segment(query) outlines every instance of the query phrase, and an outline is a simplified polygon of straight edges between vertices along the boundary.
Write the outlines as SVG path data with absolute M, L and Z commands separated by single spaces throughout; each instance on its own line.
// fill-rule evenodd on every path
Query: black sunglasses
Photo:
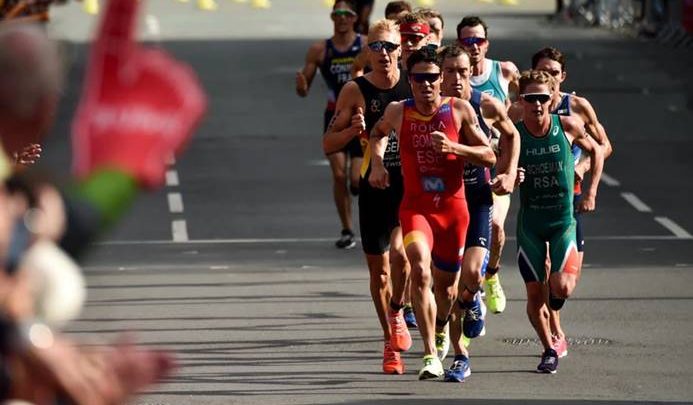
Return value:
M 433 83 L 439 80 L 441 76 L 440 73 L 412 73 L 411 75 L 410 73 L 411 80 L 417 83 L 425 83 L 423 82 Z
M 527 102 L 532 104 L 538 101 L 540 104 L 544 104 L 550 100 L 551 96 L 550 94 L 542 93 L 529 93 L 525 94 L 521 94 L 520 97 Z
M 399 48 L 399 46 L 401 45 L 386 41 L 376 41 L 368 43 L 369 50 L 370 49 L 375 52 L 379 52 L 383 49 L 384 49 L 389 53 L 394 51 Z

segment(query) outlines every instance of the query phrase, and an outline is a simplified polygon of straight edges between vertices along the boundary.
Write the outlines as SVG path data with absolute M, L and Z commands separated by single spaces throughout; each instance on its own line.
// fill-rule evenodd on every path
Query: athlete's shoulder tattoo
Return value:
M 332 130 L 337 119 L 341 112 L 341 110 L 337 110 L 333 115 L 333 116 L 330 121 L 327 128 L 327 132 L 333 131 Z

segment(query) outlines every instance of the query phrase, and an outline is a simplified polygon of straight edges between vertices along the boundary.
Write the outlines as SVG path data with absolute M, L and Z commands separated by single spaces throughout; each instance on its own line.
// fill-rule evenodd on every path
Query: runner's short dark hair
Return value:
M 402 12 L 402 11 L 411 12 L 412 8 L 411 4 L 407 1 L 390 1 L 385 8 L 385 16 L 392 14 L 398 14 Z
M 463 54 L 469 56 L 469 54 L 461 47 L 457 45 L 452 44 L 447 46 L 440 48 L 437 55 L 439 65 L 442 66 L 446 58 L 455 58 Z
M 414 11 L 428 19 L 433 18 L 438 18 L 441 22 L 441 28 L 444 28 L 445 24 L 444 20 L 440 12 L 430 8 L 419 8 Z
M 349 8 L 354 11 L 357 11 L 357 6 L 354 0 L 335 0 L 334 4 L 333 5 L 333 10 L 335 9 L 338 3 L 346 3 Z
M 460 22 L 457 26 L 456 31 L 458 39 L 460 38 L 460 31 L 465 27 L 474 27 L 480 25 L 483 27 L 485 36 L 488 37 L 488 27 L 484 21 L 480 17 L 476 16 L 465 16 Z
M 557 62 L 561 65 L 561 70 L 565 71 L 566 60 L 565 56 L 557 49 L 553 47 L 546 47 L 536 52 L 532 57 L 532 69 L 536 69 L 537 66 L 540 60 L 546 58 L 553 60 Z
M 414 66 L 419 63 L 430 63 L 440 67 L 440 64 L 438 60 L 436 51 L 428 47 L 424 47 L 420 49 L 415 51 L 414 51 L 408 59 L 406 63 L 407 67 L 407 72 L 411 72 Z

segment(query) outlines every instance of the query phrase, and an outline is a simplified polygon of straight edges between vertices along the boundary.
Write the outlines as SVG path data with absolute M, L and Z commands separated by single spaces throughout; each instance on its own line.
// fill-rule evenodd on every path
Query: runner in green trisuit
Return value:
M 577 209 L 581 211 L 594 211 L 596 194 L 603 165 L 603 150 L 585 134 L 583 121 L 574 116 L 561 116 L 550 114 L 549 103 L 555 84 L 554 80 L 548 73 L 540 71 L 526 71 L 520 77 L 520 94 L 522 110 L 522 120 L 516 123 L 521 139 L 519 166 L 525 170 L 525 180 L 520 186 L 520 205 L 517 228 L 518 250 L 518 265 L 527 289 L 527 313 L 545 349 L 537 372 L 555 373 L 558 365 L 558 353 L 551 347 L 552 341 L 548 320 L 547 295 L 553 300 L 565 300 L 571 295 L 576 285 L 579 266 L 573 211 L 574 160 L 570 147 L 574 143 L 590 155 L 592 175 Z M 551 264 L 550 275 L 547 276 L 544 266 L 547 255 L 547 245 Z

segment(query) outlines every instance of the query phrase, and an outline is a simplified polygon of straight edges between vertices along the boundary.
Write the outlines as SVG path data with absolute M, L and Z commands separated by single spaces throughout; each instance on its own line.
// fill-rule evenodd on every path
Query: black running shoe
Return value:
M 541 361 L 537 368 L 537 373 L 548 373 L 552 374 L 556 373 L 558 366 L 558 356 L 557 352 L 553 349 L 549 348 L 542 354 Z
M 340 249 L 351 249 L 355 247 L 356 243 L 354 235 L 350 230 L 343 230 L 340 239 L 335 242 L 335 246 Z

